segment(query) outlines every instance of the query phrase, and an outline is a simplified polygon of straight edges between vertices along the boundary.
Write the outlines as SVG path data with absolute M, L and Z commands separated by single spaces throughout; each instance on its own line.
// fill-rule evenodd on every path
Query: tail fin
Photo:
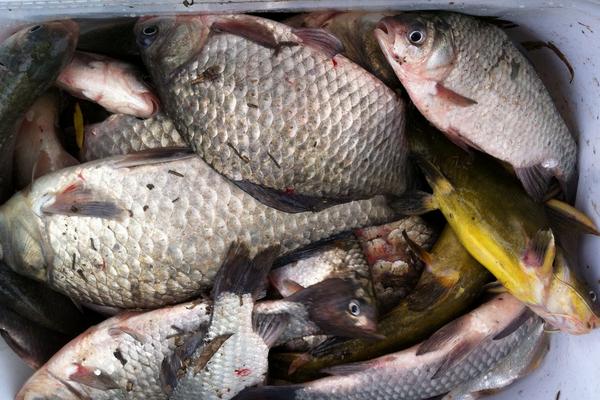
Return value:
M 267 284 L 267 277 L 275 259 L 279 253 L 279 246 L 274 246 L 270 247 L 260 252 L 252 259 L 250 259 L 249 250 L 246 244 L 237 242 L 233 242 L 229 249 L 221 267 L 217 273 L 215 280 L 213 291 L 213 298 L 215 299 L 222 293 L 228 292 L 240 295 L 250 293 L 255 300 L 263 295 Z

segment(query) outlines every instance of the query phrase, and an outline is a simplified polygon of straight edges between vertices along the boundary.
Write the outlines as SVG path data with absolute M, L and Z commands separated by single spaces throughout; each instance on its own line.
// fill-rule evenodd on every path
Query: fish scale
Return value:
M 244 242 L 255 252 L 270 245 L 281 244 L 281 254 L 354 227 L 385 222 L 395 216 L 383 197 L 343 204 L 315 213 L 310 212 L 290 214 L 267 207 L 229 182 L 197 157 L 191 156 L 154 163 L 145 161 L 130 167 L 119 167 L 120 163 L 128 161 L 128 155 L 85 164 L 53 173 L 37 180 L 28 191 L 17 194 L 0 209 L 1 244 L 7 264 L 16 271 L 49 282 L 53 287 L 79 301 L 125 308 L 149 308 L 179 302 L 199 294 L 210 286 L 227 248 L 235 240 Z M 61 193 L 73 185 L 79 185 L 92 191 L 92 196 L 116 205 L 119 211 L 119 219 L 39 211 L 43 206 L 60 200 Z
M 340 55 L 331 58 L 321 51 L 306 45 L 285 25 L 250 16 L 207 16 L 203 17 L 178 17 L 177 22 L 202 26 L 200 35 L 208 35 L 204 46 L 188 56 L 188 60 L 172 70 L 164 66 L 159 53 L 155 54 L 153 48 L 145 49 L 145 61 L 156 81 L 167 112 L 183 136 L 188 139 L 195 151 L 217 170 L 233 180 L 249 182 L 282 191 L 293 189 L 294 193 L 319 197 L 348 199 L 366 197 L 375 194 L 401 194 L 405 189 L 404 172 L 406 157 L 406 141 L 404 137 L 404 103 L 389 89 L 370 74 Z M 253 21 L 271 32 L 279 42 L 292 41 L 301 44 L 274 50 L 240 36 L 228 33 L 207 33 L 210 22 L 222 19 L 237 21 Z M 198 82 L 212 67 L 218 71 L 214 79 L 203 78 Z M 146 25 L 167 20 L 159 18 L 142 22 L 138 32 Z

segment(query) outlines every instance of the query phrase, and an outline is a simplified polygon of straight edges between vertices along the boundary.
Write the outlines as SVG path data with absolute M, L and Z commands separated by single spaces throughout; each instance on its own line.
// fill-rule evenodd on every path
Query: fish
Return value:
M 322 211 L 290 214 L 267 207 L 234 185 L 187 149 L 154 149 L 154 150 L 95 161 L 64 169 L 41 177 L 24 191 L 18 193 L 0 207 L 0 249 L 5 263 L 16 272 L 47 283 L 53 288 L 79 302 L 122 308 L 154 308 L 195 298 L 210 287 L 229 245 L 239 240 L 250 246 L 252 255 L 268 246 L 280 245 L 281 255 L 311 243 L 357 227 L 387 222 L 397 215 L 384 196 L 339 205 Z
M 38 24 L 22 28 L 0 44 L 0 172 L 0 202 L 4 201 L 13 194 L 13 158 L 16 134 L 20 120 L 37 98 L 41 95 L 53 84 L 61 70 L 69 61 L 73 54 L 76 45 L 78 32 L 77 24 L 68 20 Z
M 160 108 L 158 98 L 143 81 L 140 73 L 133 65 L 98 54 L 77 51 L 72 60 L 61 72 L 56 81 L 57 86 L 76 97 L 98 103 L 107 110 L 114 113 L 122 113 L 142 118 L 147 118 L 156 114 Z
M 451 143 L 437 130 L 424 124 L 419 125 L 416 120 L 410 136 L 411 148 L 434 194 L 416 191 L 408 195 L 413 200 L 411 205 L 409 199 L 400 200 L 406 207 L 405 214 L 419 214 L 436 208 L 441 211 L 463 245 L 475 259 L 488 269 L 509 292 L 522 301 L 554 327 L 564 332 L 574 334 L 585 334 L 599 325 L 600 310 L 595 292 L 578 277 L 571 263 L 567 258 L 558 237 L 555 237 L 553 226 L 562 221 L 561 231 L 565 231 L 565 226 L 577 232 L 600 234 L 591 220 L 585 215 L 568 204 L 554 200 L 543 206 L 530 198 L 512 175 L 492 159 L 483 154 L 467 153 Z M 499 195 L 508 201 L 498 202 Z
M 456 13 L 427 13 L 415 12 L 384 18 L 379 22 L 375 35 L 384 53 L 415 105 L 425 117 L 455 143 L 466 149 L 480 150 L 511 165 L 527 193 L 539 202 L 545 198 L 552 180 L 557 179 L 568 201 L 574 196 L 577 182 L 577 145 L 546 88 L 531 64 L 499 27 L 478 18 Z
M 442 400 L 474 400 L 492 393 L 499 391 L 531 373 L 542 364 L 549 349 L 550 344 L 549 335 L 545 331 L 545 324 L 538 324 L 536 328 L 504 359 L 488 371 L 472 380 L 464 383 L 455 388 L 443 397 Z
M 28 185 L 36 178 L 50 172 L 74 165 L 79 164 L 79 161 L 65 150 L 59 138 L 58 128 L 59 100 L 56 92 L 49 92 L 38 98 L 27 112 L 26 112 L 18 132 L 15 147 L 15 153 L 14 168 L 16 180 L 16 188 L 21 189 Z
M 23 317 L 47 329 L 69 335 L 77 334 L 86 329 L 88 325 L 88 319 L 71 299 L 52 290 L 42 283 L 27 278 L 18 274 L 10 269 L 4 263 L 0 262 L 0 306 L 13 311 Z
M 385 337 L 377 341 L 361 339 L 331 341 L 318 346 L 307 353 L 284 353 L 271 355 L 271 372 L 274 378 L 278 378 L 293 382 L 303 382 L 323 376 L 320 371 L 343 363 L 363 361 L 407 348 L 423 340 L 445 324 L 460 316 L 478 301 L 485 290 L 484 286 L 491 281 L 491 275 L 462 246 L 451 228 L 446 225 L 429 253 L 409 238 L 408 242 L 413 252 L 425 265 L 421 278 L 412 292 L 390 311 L 379 319 L 377 326 L 377 333 Z
M 335 11 L 317 11 L 297 15 L 285 20 L 284 24 L 297 28 L 322 28 L 337 37 L 344 46 L 344 50 L 342 54 L 374 75 L 389 87 L 397 90 L 402 87 L 394 71 L 385 57 L 374 35 L 374 31 L 378 22 L 385 17 L 395 15 L 388 12 L 373 12 L 351 11 L 347 12 Z
M 234 399 L 239 400 L 261 399 L 265 400 L 286 399 L 369 399 L 420 400 L 444 394 L 466 381 L 476 377 L 503 360 L 542 324 L 541 319 L 533 314 L 520 302 L 508 293 L 499 295 L 467 314 L 445 325 L 426 340 L 408 349 L 366 361 L 335 366 L 325 370 L 331 376 L 302 384 L 248 388 Z
M 402 236 L 402 231 L 406 230 L 410 238 L 425 249 L 430 249 L 435 237 L 434 230 L 423 219 L 412 216 L 388 224 L 362 228 L 323 242 L 319 242 L 280 258 L 276 261 L 276 265 L 269 275 L 269 280 L 283 297 L 291 296 L 299 287 L 306 287 L 330 278 L 350 279 L 360 284 L 380 311 L 390 309 L 415 286 L 423 269 L 410 267 L 418 265 L 411 263 L 407 253 L 407 246 Z
M 104 399 L 124 398 L 131 399 L 168 399 L 182 375 L 180 368 L 192 365 L 189 359 L 198 348 L 202 349 L 205 341 L 210 342 L 209 329 L 213 322 L 223 324 L 223 318 L 241 316 L 236 311 L 215 303 L 210 298 L 199 298 L 191 301 L 150 311 L 129 311 L 121 313 L 87 330 L 62 349 L 27 381 L 17 396 L 20 400 L 41 398 L 79 399 L 83 398 Z M 245 315 L 247 326 L 278 327 L 269 337 L 275 340 L 277 331 L 289 336 L 306 334 L 313 329 L 314 322 L 310 320 L 313 308 L 308 299 L 326 300 L 332 302 L 348 303 L 355 301 L 354 294 L 340 296 L 347 286 L 347 282 L 337 282 L 332 286 L 336 291 L 323 291 L 321 286 L 315 285 L 298 293 L 294 299 L 259 301 L 250 309 L 251 315 Z M 260 271 L 239 271 L 246 266 L 239 258 L 237 264 L 218 271 L 225 280 L 238 284 L 241 279 L 250 280 L 256 289 L 256 296 L 261 297 L 265 271 L 259 277 Z M 316 322 L 318 328 L 327 332 L 334 327 L 340 330 L 352 325 L 355 318 L 344 311 L 329 313 L 315 313 L 320 317 Z M 370 333 L 369 329 L 376 324 L 369 309 L 365 308 L 361 314 L 366 320 L 362 334 Z M 235 366 L 231 373 L 242 378 L 249 375 L 250 370 Z M 235 255 L 247 254 L 248 249 L 242 245 L 237 245 Z M 249 308 L 253 302 L 246 301 L 241 306 L 238 299 L 237 307 Z M 355 330 L 344 334 L 356 335 L 360 330 Z M 233 327 L 236 321 L 231 321 L 225 328 Z M 217 301 L 224 300 L 217 295 Z
M 10 348 L 32 369 L 38 369 L 58 351 L 63 346 L 69 341 L 70 336 L 51 330 L 35 323 L 0 304 L 0 334 Z
M 249 15 L 199 15 L 142 19 L 135 28 L 143 60 L 155 83 L 166 113 L 173 121 L 180 134 L 207 163 L 265 204 L 286 212 L 316 211 L 347 201 L 381 195 L 399 195 L 406 187 L 407 148 L 405 134 L 405 102 L 375 77 L 340 54 L 342 46 L 337 39 L 323 30 L 291 28 L 281 23 Z
M 166 147 L 183 147 L 188 146 L 173 125 L 172 121 L 161 112 L 150 118 L 141 119 L 125 114 L 114 114 L 101 122 L 85 126 L 83 145 L 81 152 L 82 161 L 92 161 L 117 155 L 122 155 L 150 149 Z

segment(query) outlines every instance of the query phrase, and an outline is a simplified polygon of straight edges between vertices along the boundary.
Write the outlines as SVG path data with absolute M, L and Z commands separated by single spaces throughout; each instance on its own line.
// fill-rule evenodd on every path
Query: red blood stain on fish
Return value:
M 236 375 L 241 377 L 245 377 L 251 374 L 251 370 L 247 368 L 239 368 L 241 369 L 237 369 L 234 371 Z
M 69 193 L 74 191 L 77 190 L 78 186 L 77 182 L 72 184 L 66 187 L 63 191 L 63 193 Z
M 336 58 L 332 58 L 332 61 L 333 67 L 337 67 L 338 64 L 336 60 L 334 59 Z
M 294 194 L 295 193 L 295 189 L 292 187 L 286 187 L 284 190 L 285 194 L 290 195 Z

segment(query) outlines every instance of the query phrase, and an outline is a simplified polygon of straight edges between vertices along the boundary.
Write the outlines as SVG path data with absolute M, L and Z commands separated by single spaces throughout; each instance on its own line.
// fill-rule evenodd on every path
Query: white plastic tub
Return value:
M 494 16 L 516 23 L 519 27 L 508 30 L 509 35 L 519 40 L 541 40 L 553 42 L 572 64 L 576 74 L 571 82 L 567 68 L 551 51 L 544 49 L 531 52 L 530 56 L 579 142 L 579 168 L 580 172 L 577 205 L 600 225 L 600 1 L 587 0 L 557 1 L 521 0 L 488 1 L 388 0 L 371 1 L 349 0 L 329 1 L 307 0 L 285 1 L 236 0 L 222 1 L 188 1 L 186 6 L 182 0 L 143 1 L 107 0 L 78 0 L 22 1 L 0 0 L 0 39 L 15 26 L 28 21 L 74 16 L 101 17 L 192 12 L 303 10 L 340 7 L 345 8 L 414 10 L 419 9 L 444 9 L 479 15 Z M 494 399 L 561 400 L 600 400 L 600 330 L 588 335 L 579 337 L 556 334 L 552 337 L 550 352 L 542 366 L 527 378 L 494 397 Z M 2 342 L 0 346 L 0 400 L 11 400 L 20 386 L 31 372 Z M 588 236 L 582 238 L 579 247 L 581 273 L 598 289 L 600 276 L 600 239 Z

